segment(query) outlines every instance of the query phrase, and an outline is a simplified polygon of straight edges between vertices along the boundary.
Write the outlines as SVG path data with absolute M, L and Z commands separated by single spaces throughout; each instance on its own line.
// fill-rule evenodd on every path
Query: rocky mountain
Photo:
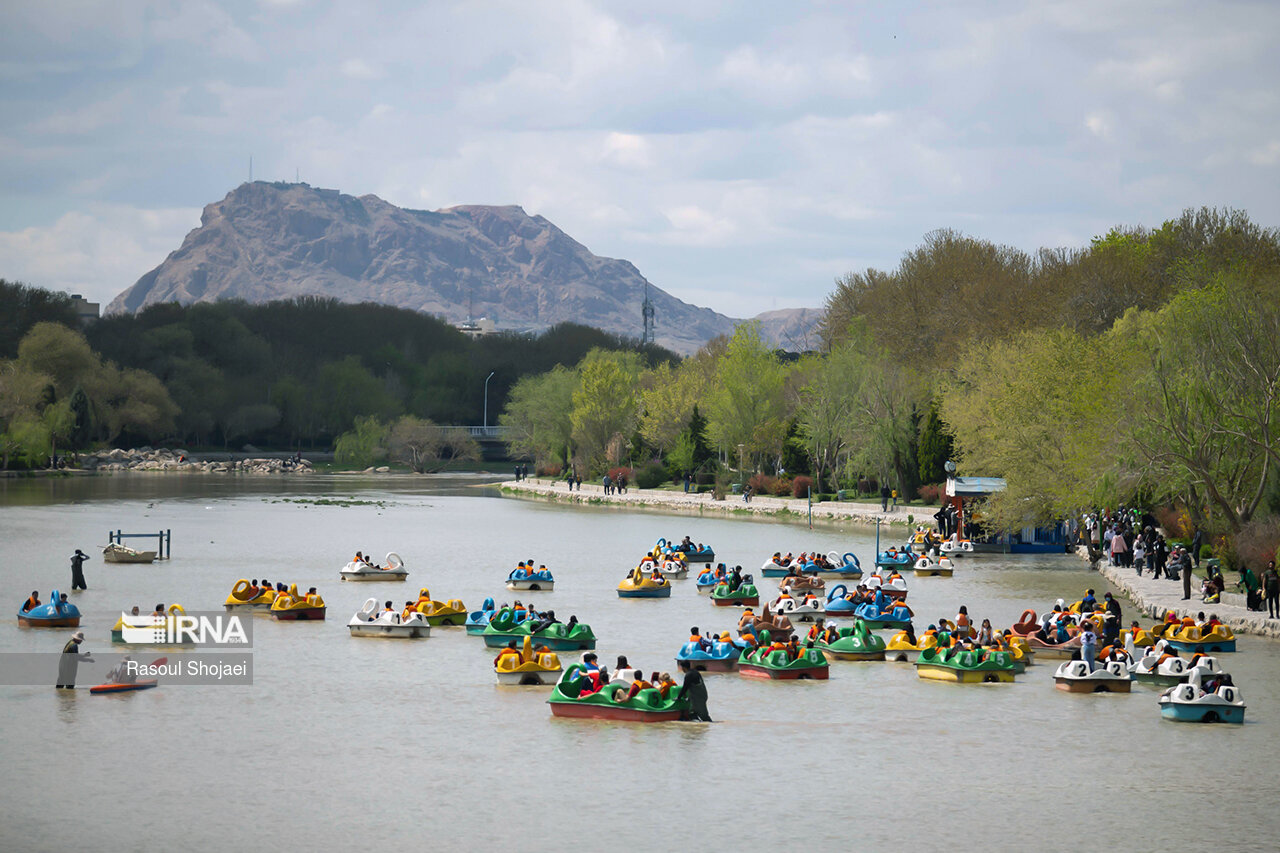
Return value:
M 647 281 L 629 261 L 598 257 L 542 216 L 530 216 L 518 206 L 460 206 L 436 211 L 404 210 L 373 195 L 356 197 L 303 184 L 256 182 L 243 184 L 203 211 L 201 223 L 168 258 L 112 301 L 106 312 L 137 311 L 153 304 L 176 301 L 184 304 L 235 298 L 255 303 L 306 295 L 332 297 L 344 302 L 370 301 L 431 313 L 456 323 L 470 316 L 491 318 L 499 329 L 539 331 L 562 321 L 573 321 L 638 338 Z M 732 332 L 738 320 L 686 303 L 649 283 L 657 319 L 656 342 L 681 353 L 691 353 L 712 337 Z M 773 319 L 767 328 L 787 330 L 795 318 Z

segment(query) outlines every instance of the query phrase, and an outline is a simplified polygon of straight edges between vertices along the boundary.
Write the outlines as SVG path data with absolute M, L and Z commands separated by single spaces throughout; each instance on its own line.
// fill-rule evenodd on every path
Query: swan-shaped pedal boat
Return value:
M 385 557 L 386 566 L 377 566 L 365 561 L 351 561 L 339 572 L 342 581 L 365 582 L 384 581 L 388 582 L 403 581 L 407 578 L 408 572 L 401 557 L 396 552 L 389 552 Z
M 224 604 L 225 610 L 229 612 L 251 611 L 269 612 L 274 601 L 276 593 L 274 589 L 269 586 L 254 586 L 249 580 L 241 578 L 235 583 L 231 592 Z
M 745 677 L 776 680 L 829 680 L 830 664 L 820 650 L 809 648 L 801 648 L 797 657 L 793 660 L 785 649 L 771 648 L 769 632 L 762 632 L 760 647 L 744 653 L 739 659 L 738 672 Z
M 1015 674 L 1013 660 L 1007 652 L 955 649 L 941 649 L 934 647 L 920 652 L 914 664 L 919 678 L 960 683 L 1013 683 Z
M 1158 699 L 1162 718 L 1177 721 L 1210 723 L 1214 722 L 1243 723 L 1246 707 L 1242 694 L 1234 685 L 1219 683 L 1211 692 L 1201 688 L 1202 682 L 1198 671 L 1192 674 L 1187 683 L 1176 685 L 1167 689 Z
M 348 623 L 350 635 L 354 637 L 398 638 L 412 639 L 429 637 L 430 625 L 424 615 L 413 609 L 406 615 L 399 611 L 379 609 L 377 600 L 369 597 L 360 610 L 356 612 Z
M 794 561 L 790 560 L 783 561 L 779 553 L 768 559 L 761 565 L 760 572 L 762 577 L 767 578 L 781 578 L 787 576 L 794 569 L 799 572 L 799 568 Z
M 563 667 L 556 654 L 549 651 L 535 651 L 531 637 L 525 635 L 520 651 L 505 647 L 496 660 L 494 669 L 497 683 L 501 685 L 516 686 L 551 685 L 558 681 L 563 671 Z
M 825 602 L 811 593 L 801 596 L 793 596 L 783 591 L 770 605 L 775 614 L 786 617 L 793 622 L 813 622 L 824 614 Z
M 596 638 L 589 625 L 572 620 L 568 623 L 558 621 L 539 628 L 542 620 L 526 619 L 517 622 L 513 608 L 502 608 L 493 617 L 482 633 L 486 646 L 496 648 L 506 646 L 509 641 L 514 640 L 521 644 L 527 635 L 538 645 L 544 645 L 551 651 L 594 650 L 596 646 Z
M 860 579 L 863 575 L 859 560 L 855 554 L 847 552 L 842 555 L 833 549 L 827 555 L 827 562 L 825 566 L 819 566 L 811 573 L 818 577 L 834 579 Z
M 952 577 L 954 573 L 954 567 L 950 559 L 945 556 L 937 559 L 925 553 L 915 562 L 913 568 L 916 577 Z
M 506 583 L 507 589 L 515 591 L 554 591 L 554 578 L 551 572 L 544 568 L 535 570 L 522 564 L 509 574 Z
M 575 663 L 569 666 L 554 687 L 548 700 L 553 716 L 598 719 L 647 723 L 679 720 L 688 710 L 689 703 L 679 687 L 673 687 L 665 698 L 659 690 L 650 688 L 639 691 L 634 697 L 626 700 L 630 685 L 617 681 L 604 685 L 598 690 L 593 691 L 593 683 L 582 664 Z
M 324 600 L 319 594 L 299 594 L 296 584 L 292 584 L 287 591 L 276 595 L 270 609 L 270 615 L 275 619 L 281 621 L 321 621 L 325 619 L 326 607 Z
M 828 640 L 826 634 L 814 645 L 830 660 L 882 661 L 886 659 L 886 642 L 869 630 L 864 622 L 858 620 L 852 625 L 839 628 L 834 633 L 834 637 Z
M 759 605 L 759 593 L 757 588 L 751 581 L 750 575 L 744 575 L 739 586 L 731 590 L 728 581 L 715 585 L 710 594 L 710 598 L 713 605 L 719 607 L 753 607 Z
M 1110 661 L 1091 670 L 1088 662 L 1083 660 L 1073 660 L 1061 662 L 1054 674 L 1055 687 L 1060 690 L 1075 693 L 1131 693 L 1132 680 L 1124 661 Z
M 864 602 L 848 590 L 847 585 L 839 584 L 832 587 L 828 592 L 824 609 L 824 615 L 829 617 L 850 618 L 856 617 L 856 610 Z
M 52 593 L 50 602 L 27 609 L 20 609 L 17 615 L 18 625 L 28 627 L 78 627 L 80 623 L 81 613 L 73 603 L 61 601 L 61 593 L 55 589 Z
M 464 623 L 467 635 L 480 635 L 489 623 L 496 611 L 494 600 L 490 597 L 485 599 L 480 609 L 469 613 Z
M 691 641 L 683 645 L 676 655 L 677 664 L 686 660 L 694 670 L 709 672 L 730 672 L 735 670 L 744 647 L 742 643 L 718 639 L 707 639 L 702 643 Z
M 617 587 L 617 595 L 621 598 L 669 598 L 671 594 L 671 583 L 664 577 L 660 576 L 656 578 L 646 574 L 637 567 L 620 582 Z

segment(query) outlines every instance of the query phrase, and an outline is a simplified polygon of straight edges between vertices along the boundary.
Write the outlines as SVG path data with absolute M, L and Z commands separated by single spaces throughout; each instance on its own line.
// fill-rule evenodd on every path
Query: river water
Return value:
M 427 585 L 436 599 L 511 600 L 502 583 L 515 562 L 530 556 L 556 573 L 556 591 L 526 595 L 593 626 L 602 663 L 621 653 L 645 670 L 675 670 L 673 657 L 691 627 L 726 629 L 738 613 L 717 611 L 684 580 L 668 600 L 618 600 L 614 585 L 660 535 L 713 544 L 720 560 L 753 569 L 775 550 L 855 551 L 867 566 L 875 544 L 874 530 L 565 506 L 501 497 L 478 478 L 125 476 L 0 482 L 0 575 L 9 605 L 0 652 L 59 650 L 69 631 L 19 630 L 13 615 L 28 591 L 69 587 L 68 557 L 77 546 L 90 553 L 87 591 L 76 594 L 89 650 L 110 651 L 109 630 L 123 608 L 177 602 L 189 609 L 218 609 L 237 578 L 262 576 L 319 588 L 329 606 L 328 621 L 306 625 L 254 618 L 254 683 L 249 686 L 176 686 L 112 697 L 41 687 L 0 687 L 4 721 L 0 850 L 141 849 L 163 843 L 193 850 L 368 847 L 675 850 L 799 847 L 871 850 L 1050 849 L 1099 844 L 1137 849 L 1275 848 L 1280 819 L 1274 806 L 1280 644 L 1248 636 L 1223 659 L 1249 703 L 1245 726 L 1194 726 L 1161 721 L 1154 691 L 1135 684 L 1132 695 L 1069 695 L 1053 689 L 1051 663 L 1033 666 L 1012 685 L 954 685 L 919 680 L 909 664 L 838 662 L 828 682 L 761 682 L 726 673 L 707 676 L 714 724 L 632 724 L 552 719 L 543 689 L 496 687 L 488 649 L 461 629 L 437 629 L 424 641 L 351 639 L 344 624 L 369 595 L 402 602 Z M 1103 581 L 1074 556 L 983 556 L 964 560 L 953 579 L 907 579 L 918 624 L 954 615 L 960 604 L 1001 628 L 1062 596 L 1071 602 Z M 97 548 L 115 531 L 173 530 L 173 561 L 147 566 L 103 565 Z M 355 550 L 401 553 L 411 573 L 406 584 L 341 584 L 337 572 Z

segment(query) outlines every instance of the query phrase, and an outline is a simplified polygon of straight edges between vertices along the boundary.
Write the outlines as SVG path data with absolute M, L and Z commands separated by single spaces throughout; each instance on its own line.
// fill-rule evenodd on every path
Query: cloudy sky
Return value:
M 1082 244 L 1116 224 L 1156 225 L 1193 205 L 1239 206 L 1264 225 L 1280 224 L 1280 4 L 1213 2 L 926 3 L 678 2 L 311 2 L 307 0 L 123 2 L 4 3 L 0 25 L 0 277 L 83 293 L 104 303 L 162 260 L 198 222 L 200 209 L 248 178 L 250 155 L 256 178 L 294 180 L 428 210 L 458 204 L 517 204 L 546 217 L 598 254 L 629 259 L 653 282 L 681 298 L 739 317 L 778 307 L 820 306 L 838 274 L 870 266 L 891 267 L 930 230 L 946 226 L 1021 248 Z

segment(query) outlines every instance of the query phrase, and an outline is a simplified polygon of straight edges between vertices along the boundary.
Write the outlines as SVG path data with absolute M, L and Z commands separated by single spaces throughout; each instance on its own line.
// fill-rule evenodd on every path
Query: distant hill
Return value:
M 499 329 L 539 331 L 562 321 L 575 321 L 618 334 L 639 337 L 646 279 L 626 260 L 598 257 L 542 216 L 530 216 L 518 206 L 461 206 L 435 211 L 404 210 L 372 195 L 356 197 L 303 184 L 254 182 L 239 186 L 222 200 L 204 207 L 200 226 L 187 235 L 181 247 L 111 302 L 106 313 L 137 311 L 153 304 L 177 301 L 184 304 L 231 299 L 257 303 L 306 295 L 332 297 L 344 302 L 375 302 L 434 314 L 457 324 L 470 316 L 492 318 Z M 689 354 L 713 337 L 730 333 L 740 321 L 682 301 L 650 284 L 657 319 L 656 343 Z M 766 324 L 772 340 L 775 327 L 789 332 L 788 320 Z

